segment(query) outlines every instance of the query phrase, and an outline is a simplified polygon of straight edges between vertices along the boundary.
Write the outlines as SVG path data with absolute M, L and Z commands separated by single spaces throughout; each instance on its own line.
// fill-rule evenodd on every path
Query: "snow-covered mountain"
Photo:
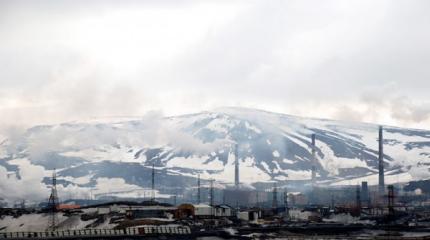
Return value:
M 240 181 L 246 184 L 273 181 L 298 181 L 309 180 L 311 175 L 311 160 L 310 135 L 315 132 L 318 161 L 317 169 L 319 182 L 326 184 L 355 184 L 362 180 L 367 180 L 371 184 L 377 184 L 378 126 L 373 124 L 342 122 L 329 120 L 304 118 L 252 109 L 236 108 L 222 108 L 214 111 L 171 117 L 164 117 L 156 113 L 149 114 L 140 119 L 115 119 L 86 122 L 77 122 L 48 126 L 38 126 L 27 130 L 22 136 L 4 140 L 0 147 L 0 179 L 1 197 L 11 199 L 46 197 L 49 190 L 46 186 L 53 169 L 57 169 L 59 187 L 62 194 L 70 194 L 84 196 L 90 192 L 99 196 L 112 191 L 122 196 L 145 196 L 150 185 L 152 166 L 156 168 L 156 188 L 165 190 L 157 193 L 161 196 L 168 189 L 180 189 L 195 185 L 198 173 L 204 179 L 214 178 L 220 184 L 231 184 L 234 179 L 234 148 L 237 143 L 240 162 Z M 403 182 L 430 178 L 429 166 L 430 162 L 430 131 L 384 126 L 384 146 L 386 177 L 387 182 Z

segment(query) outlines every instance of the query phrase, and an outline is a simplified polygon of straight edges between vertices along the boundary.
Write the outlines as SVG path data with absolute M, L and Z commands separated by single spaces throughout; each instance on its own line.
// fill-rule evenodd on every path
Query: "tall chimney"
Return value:
M 368 183 L 367 181 L 363 181 L 362 183 L 361 181 L 361 199 L 365 204 L 366 207 L 369 207 L 370 205 L 370 199 L 368 187 Z
M 357 214 L 360 215 L 361 213 L 361 196 L 360 187 L 358 184 L 356 187 L 356 202 Z
M 212 206 L 213 208 L 214 204 L 214 184 L 213 186 L 214 179 L 210 179 L 210 206 Z
M 289 218 L 289 212 L 288 199 L 288 195 L 287 188 L 285 188 L 284 191 L 284 202 L 285 212 L 285 216 L 288 220 Z
M 198 174 L 198 178 L 197 183 L 198 187 L 197 185 L 197 204 L 200 204 L 201 202 L 201 193 L 200 178 L 200 174 Z
M 315 186 L 316 178 L 316 155 L 315 138 L 315 134 L 313 134 L 311 135 L 312 155 L 312 167 L 311 165 L 312 176 L 311 180 L 312 186 L 313 187 Z
M 392 185 L 388 185 L 388 205 L 389 215 L 393 215 L 394 213 L 394 186 Z
M 379 140 L 378 138 L 379 146 L 378 164 L 379 168 L 379 195 L 382 196 L 384 195 L 385 191 L 384 176 L 384 172 L 383 149 L 383 128 L 381 125 L 379 128 Z
M 273 193 L 272 198 L 272 207 L 273 209 L 277 209 L 278 205 L 277 192 L 277 186 L 275 181 L 274 184 L 272 195 Z
M 235 148 L 235 186 L 238 190 L 239 186 L 239 161 L 238 150 L 238 146 L 236 143 Z
M 155 200 L 155 172 L 154 163 L 152 166 L 151 184 L 151 201 L 154 202 Z

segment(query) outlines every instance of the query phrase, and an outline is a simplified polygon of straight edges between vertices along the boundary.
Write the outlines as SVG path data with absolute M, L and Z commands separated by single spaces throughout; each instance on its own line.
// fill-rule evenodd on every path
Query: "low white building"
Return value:
M 114 213 L 125 214 L 128 212 L 156 212 L 156 211 L 160 212 L 164 211 L 165 212 L 171 212 L 173 213 L 176 209 L 176 207 L 156 204 L 152 205 L 137 205 L 117 204 L 104 204 L 97 207 L 97 213 L 100 214 L 105 214 Z
M 201 216 L 213 216 L 214 214 L 214 208 L 209 205 L 205 204 L 195 204 L 194 207 L 194 215 L 198 217 Z
M 123 205 L 111 204 L 113 205 L 106 205 L 97 207 L 97 213 L 100 214 L 118 213 L 125 214 L 127 208 L 129 208 L 129 206 Z
M 237 212 L 237 218 L 244 221 L 254 222 L 256 223 L 261 216 L 261 211 L 257 210 L 244 210 L 246 211 L 241 211 Z
M 214 216 L 217 217 L 229 217 L 233 216 L 233 212 L 231 207 L 227 205 L 218 205 L 214 207 Z
M 176 217 L 180 219 L 190 218 L 192 217 L 201 218 L 224 217 L 232 217 L 234 213 L 232 208 L 230 206 L 226 205 L 221 205 L 213 206 L 213 207 L 207 204 L 182 204 L 178 206 L 178 209 L 176 213 Z

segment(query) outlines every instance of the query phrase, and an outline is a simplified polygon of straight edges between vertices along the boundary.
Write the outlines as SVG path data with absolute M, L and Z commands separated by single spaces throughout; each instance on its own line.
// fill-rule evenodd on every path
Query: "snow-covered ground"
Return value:
M 49 191 L 45 178 L 49 178 L 53 169 L 57 169 L 59 183 L 65 185 L 58 187 L 62 194 L 70 193 L 75 196 L 88 196 L 91 189 L 96 195 L 108 192 L 118 192 L 128 196 L 134 191 L 141 195 L 146 195 L 150 179 L 149 169 L 153 164 L 166 181 L 158 188 L 171 187 L 168 183 L 195 184 L 195 180 L 179 181 L 178 176 L 196 178 L 199 173 L 202 179 L 212 179 L 230 185 L 234 180 L 235 147 L 238 146 L 238 156 L 240 164 L 240 182 L 248 184 L 273 181 L 310 180 L 312 161 L 310 138 L 311 133 L 316 133 L 317 161 L 317 171 L 321 182 L 337 185 L 366 180 L 371 184 L 376 184 L 377 178 L 378 125 L 363 123 L 356 123 L 304 118 L 244 108 L 223 108 L 212 111 L 180 116 L 166 117 L 156 114 L 150 114 L 141 118 L 114 118 L 68 123 L 50 126 L 37 126 L 28 130 L 19 138 L 15 137 L 13 141 L 3 141 L 0 147 L 0 197 L 14 201 L 46 198 Z M 402 182 L 430 178 L 430 131 L 384 126 L 384 143 L 386 182 Z M 12 195 L 10 186 L 17 189 Z M 127 168 L 131 171 L 120 171 Z M 158 196 L 166 196 L 159 192 Z
M 0 232 L 6 232 L 10 231 L 15 232 L 21 232 L 44 231 L 48 229 L 50 225 L 51 219 L 51 214 L 35 214 L 25 214 L 20 216 L 16 218 L 11 216 L 5 216 L 2 218 L 0 218 L 0 229 L 2 229 Z M 68 217 L 61 213 L 57 213 L 56 216 L 57 226 L 58 230 L 77 229 L 83 229 L 90 224 L 94 223 L 96 219 L 89 220 L 84 222 L 79 215 L 75 215 Z M 104 222 L 96 226 L 92 226 L 91 228 L 104 229 L 108 229 L 113 228 L 117 224 L 109 224 L 110 219 L 108 217 Z

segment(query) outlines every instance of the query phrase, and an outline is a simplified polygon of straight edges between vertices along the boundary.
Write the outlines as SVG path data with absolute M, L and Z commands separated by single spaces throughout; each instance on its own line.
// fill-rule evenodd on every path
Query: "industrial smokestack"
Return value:
M 238 150 L 238 146 L 236 143 L 235 148 L 235 186 L 238 190 L 239 186 L 239 161 Z
M 356 206 L 358 215 L 362 214 L 361 213 L 361 196 L 360 187 L 361 186 L 357 185 L 356 190 Z
M 276 181 L 274 184 L 272 196 L 272 207 L 273 209 L 277 209 L 278 205 L 277 192 L 277 188 Z
M 288 220 L 289 218 L 289 212 L 288 199 L 288 195 L 287 188 L 285 188 L 284 191 L 284 202 L 285 212 L 285 216 Z
M 214 206 L 214 184 L 213 186 L 214 179 L 210 179 L 210 206 Z
M 370 205 L 370 199 L 368 187 L 368 183 L 367 181 L 363 181 L 362 183 L 361 181 L 361 199 L 365 204 L 366 207 L 369 207 Z
M 151 183 L 151 201 L 154 202 L 155 200 L 155 168 L 153 163 L 152 168 Z
M 381 125 L 379 128 L 379 140 L 378 138 L 379 146 L 378 164 L 379 166 L 379 192 L 380 196 L 383 196 L 385 192 L 384 176 L 384 172 L 383 149 L 383 128 Z
M 197 186 L 198 184 L 197 189 L 197 204 L 200 204 L 201 202 L 201 193 L 200 178 L 200 174 L 198 174 L 198 177 Z
M 392 185 L 388 185 L 388 205 L 389 215 L 394 215 L 394 186 Z
M 312 174 L 311 182 L 313 187 L 315 186 L 316 178 L 316 155 L 315 138 L 316 138 L 315 134 L 312 134 L 311 136 L 312 158 L 312 164 L 311 168 Z

